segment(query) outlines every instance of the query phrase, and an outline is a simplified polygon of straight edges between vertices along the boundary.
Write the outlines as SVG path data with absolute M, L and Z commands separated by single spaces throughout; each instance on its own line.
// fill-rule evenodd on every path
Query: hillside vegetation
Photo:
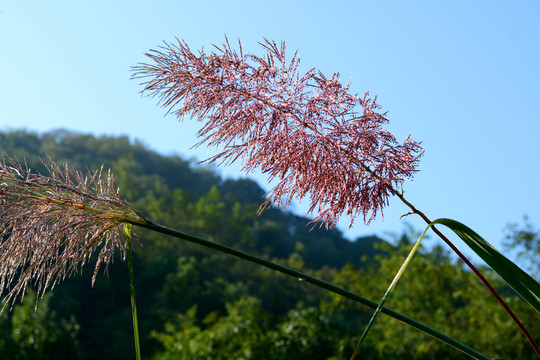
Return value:
M 98 136 L 58 130 L 41 134 L 25 131 L 0 132 L 0 151 L 40 172 L 44 171 L 40 158 L 50 157 L 58 164 L 67 163 L 77 170 L 111 168 L 122 196 L 145 216 L 158 223 L 271 259 L 334 283 L 373 300 L 379 301 L 415 237 L 414 229 L 407 229 L 391 243 L 374 236 L 348 241 L 340 231 L 308 226 L 309 219 L 274 208 L 257 216 L 257 209 L 264 200 L 265 191 L 255 182 L 247 179 L 223 179 L 212 169 L 174 155 L 164 156 L 127 137 Z M 371 314 L 371 310 L 299 281 L 213 251 L 155 233 L 138 230 L 135 251 L 135 274 L 143 357 L 149 359 L 347 359 Z M 0 358 L 20 359 L 134 359 L 127 266 L 119 257 L 106 273 L 98 276 L 95 286 L 91 287 L 92 268 L 60 284 L 41 299 L 36 310 L 33 291 L 11 310 L 6 309 L 0 319 Z M 491 356 L 518 359 L 533 358 L 533 354 L 515 326 L 473 276 L 440 247 L 422 248 L 386 305 L 425 323 Z M 384 317 L 375 326 L 362 353 L 362 359 L 460 359 L 460 352 L 394 320 Z M 487 271 L 489 278 L 502 292 L 510 305 L 527 324 L 532 334 L 540 334 L 539 318 L 493 275 Z

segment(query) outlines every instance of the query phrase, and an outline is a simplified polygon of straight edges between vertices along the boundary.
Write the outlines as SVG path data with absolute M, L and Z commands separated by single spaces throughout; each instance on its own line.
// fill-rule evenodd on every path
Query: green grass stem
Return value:
M 135 286 L 134 279 L 134 271 L 131 241 L 131 225 L 126 224 L 125 228 L 126 248 L 129 273 L 131 304 L 132 312 L 133 328 L 135 345 L 136 359 L 141 360 L 140 345 L 137 313 L 136 302 Z
M 275 263 L 257 256 L 232 248 L 192 235 L 148 221 L 145 223 L 137 223 L 133 224 L 158 232 L 204 246 L 260 265 L 293 277 L 335 293 L 367 306 L 374 309 L 379 307 L 378 303 L 339 287 L 296 270 Z M 404 315 L 389 308 L 383 306 L 379 311 L 432 336 L 445 343 L 459 350 L 475 359 L 489 360 L 489 357 L 466 345 L 426 325 Z
M 380 314 L 390 294 L 403 274 L 406 268 L 412 259 L 418 248 L 429 227 L 422 233 L 422 234 L 409 253 L 407 257 L 396 274 L 394 278 L 389 286 L 386 291 L 381 301 L 378 305 L 376 309 L 364 331 L 361 336 L 355 349 L 353 354 L 350 359 L 353 360 L 356 356 L 362 344 L 370 330 L 373 325 Z

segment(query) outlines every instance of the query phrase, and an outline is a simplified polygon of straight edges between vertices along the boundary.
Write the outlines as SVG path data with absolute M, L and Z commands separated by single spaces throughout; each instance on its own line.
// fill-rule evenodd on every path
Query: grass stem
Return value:
M 423 233 L 413 247 L 405 260 L 396 274 L 393 280 L 387 289 L 381 301 L 378 305 L 368 324 L 365 329 L 360 338 L 352 356 L 351 356 L 350 360 L 354 360 L 354 359 L 358 352 L 369 331 L 375 322 L 384 306 L 390 294 L 403 274 L 406 268 L 412 259 L 418 248 L 429 227 L 423 232 Z
M 140 345 L 138 323 L 136 303 L 136 299 L 134 277 L 134 271 L 131 241 L 131 233 L 130 229 L 131 225 L 127 224 L 125 227 L 126 248 L 129 272 L 130 292 L 133 324 L 136 358 L 137 360 L 141 360 Z
M 380 305 L 378 303 L 327 282 L 290 268 L 242 251 L 232 248 L 192 235 L 148 221 L 145 223 L 139 223 L 133 224 L 147 229 L 158 232 L 204 246 L 263 266 L 312 284 L 367 306 L 373 309 L 377 309 Z M 426 325 L 404 315 L 389 308 L 383 306 L 379 311 L 385 314 L 403 322 L 425 333 L 426 333 L 476 359 L 487 360 L 491 358 L 464 344 Z M 127 252 L 130 253 L 130 248 Z

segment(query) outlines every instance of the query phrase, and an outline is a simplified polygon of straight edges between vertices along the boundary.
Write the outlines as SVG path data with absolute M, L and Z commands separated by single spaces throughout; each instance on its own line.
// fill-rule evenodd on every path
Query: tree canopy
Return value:
M 299 281 L 243 261 L 155 233 L 140 230 L 135 245 L 135 275 L 143 358 L 161 359 L 345 359 L 351 355 L 355 344 L 371 314 L 371 310 Z M 41 134 L 20 130 L 0 132 L 0 152 L 27 163 L 33 170 L 44 171 L 39 159 L 49 156 L 59 164 L 66 162 L 73 168 L 86 169 L 111 168 L 122 196 L 144 215 L 155 221 L 220 243 L 263 256 L 337 284 L 374 300 L 380 299 L 415 236 L 405 231 L 390 243 L 372 235 L 349 242 L 340 231 L 307 226 L 309 219 L 273 208 L 258 217 L 257 210 L 266 193 L 257 183 L 248 179 L 223 179 L 212 169 L 175 155 L 164 156 L 125 136 L 97 136 L 57 130 Z M 58 358 L 59 348 L 66 359 L 130 359 L 134 358 L 127 267 L 120 259 L 116 259 L 107 272 L 98 276 L 95 286 L 91 287 L 92 267 L 56 287 L 34 306 L 36 295 L 32 292 L 11 310 L 6 309 L 0 318 L 0 356 L 16 359 L 39 359 Z M 427 324 L 493 357 L 528 359 L 534 356 L 518 330 L 472 275 L 439 246 L 421 249 L 389 300 L 390 307 Z M 375 326 L 362 353 L 363 359 L 421 359 L 460 358 L 461 354 L 454 349 L 389 318 L 383 317 Z M 540 334 L 540 325 L 535 314 L 496 276 L 484 270 L 533 333 Z M 517 226 L 512 228 L 510 245 L 527 249 L 536 246 L 539 233 L 520 231 Z M 528 260 L 538 268 L 536 257 Z

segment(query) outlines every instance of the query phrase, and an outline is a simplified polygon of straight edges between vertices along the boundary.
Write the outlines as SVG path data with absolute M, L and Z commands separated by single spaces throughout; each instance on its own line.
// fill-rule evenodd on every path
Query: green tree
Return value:
M 535 358 L 535 354 L 524 340 L 523 336 L 501 307 L 493 300 L 472 273 L 464 270 L 461 262 L 453 259 L 438 245 L 428 250 L 422 249 L 416 254 L 404 275 L 392 293 L 386 305 L 426 324 L 488 355 L 500 358 L 523 359 Z M 469 358 L 450 347 L 389 317 L 383 316 L 378 319 L 367 340 L 368 346 L 377 350 L 376 358 L 414 359 Z M 372 299 L 381 298 L 411 246 L 403 241 L 396 250 L 389 255 L 378 255 L 367 267 L 359 269 L 349 266 L 342 269 L 335 277 L 335 282 Z M 506 287 L 502 280 L 486 269 L 481 269 L 501 293 L 505 294 L 505 300 L 524 319 L 529 320 L 527 325 L 533 334 L 540 332 L 537 314 Z M 338 297 L 332 296 L 332 301 L 324 307 L 353 324 L 366 325 L 371 312 L 351 304 Z M 354 308 L 365 315 L 354 314 Z
M 305 307 L 300 304 L 288 312 L 284 320 L 277 327 L 276 331 L 272 332 L 270 336 L 271 348 L 269 358 L 282 360 L 293 359 L 328 359 L 335 356 L 339 345 L 337 333 L 330 325 L 330 320 L 328 316 L 315 307 Z
M 67 319 L 58 317 L 55 311 L 50 310 L 49 303 L 52 297 L 50 294 L 45 295 L 36 307 L 36 293 L 31 290 L 21 304 L 15 305 L 11 319 L 11 338 L 15 347 L 12 355 L 10 358 L 18 360 L 29 359 L 37 360 L 58 359 L 77 359 L 81 358 L 81 354 L 77 338 L 79 326 L 73 316 Z
M 196 307 L 190 308 L 186 313 L 177 315 L 172 321 L 165 323 L 165 332 L 153 332 L 153 336 L 162 343 L 164 350 L 155 357 L 159 360 L 186 359 L 255 359 L 270 358 L 265 345 L 266 341 L 266 316 L 263 312 L 257 299 L 252 297 L 246 297 L 226 305 L 227 315 L 216 319 L 213 315 L 208 317 L 202 322 L 207 324 L 203 329 L 197 324 Z
M 537 279 L 540 279 L 540 229 L 534 226 L 527 216 L 525 216 L 522 224 L 517 224 L 515 223 L 507 225 L 505 231 L 506 235 L 504 243 L 505 247 L 511 252 L 517 254 L 522 263 L 523 267 L 530 271 L 531 274 L 535 275 Z

